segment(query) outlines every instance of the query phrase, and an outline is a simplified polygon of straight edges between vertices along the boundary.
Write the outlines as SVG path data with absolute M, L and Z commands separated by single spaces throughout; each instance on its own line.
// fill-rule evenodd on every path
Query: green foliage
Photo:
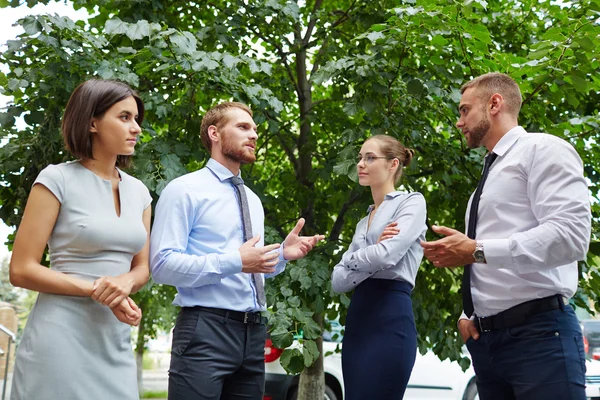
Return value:
M 300 331 L 305 336 L 301 349 L 285 349 L 281 359 L 287 371 L 298 372 L 312 364 L 318 351 L 315 339 L 320 335 L 324 318 L 344 320 L 349 294 L 333 294 L 329 280 L 331 270 L 351 239 L 356 224 L 371 201 L 369 193 L 356 185 L 355 155 L 364 138 L 377 133 L 391 134 L 418 152 L 405 174 L 403 188 L 423 192 L 428 204 L 428 223 L 463 229 L 466 200 L 477 184 L 483 152 L 468 150 L 455 126 L 461 85 L 472 77 L 490 71 L 507 72 L 517 80 L 525 97 L 520 122 L 528 131 L 546 131 L 572 142 L 583 159 L 592 197 L 598 200 L 598 141 L 600 86 L 598 53 L 600 1 L 578 0 L 569 7 L 535 0 L 469 1 L 424 0 L 403 2 L 379 0 L 364 2 L 345 0 L 291 2 L 282 0 L 218 1 L 207 3 L 102 0 L 94 3 L 75 0 L 76 7 L 99 11 L 87 23 L 56 16 L 28 17 L 20 21 L 26 32 L 8 44 L 0 59 L 10 70 L 0 74 L 2 93 L 15 99 L 0 115 L 0 135 L 9 141 L 0 150 L 0 217 L 9 225 L 18 225 L 30 186 L 42 167 L 68 159 L 59 136 L 60 117 L 69 95 L 78 83 L 92 76 L 125 80 L 139 90 L 148 112 L 132 172 L 150 188 L 155 200 L 168 182 L 179 175 L 202 167 L 207 158 L 197 135 L 203 111 L 220 101 L 232 99 L 250 104 L 259 127 L 258 161 L 243 171 L 266 208 L 266 242 L 281 241 L 300 215 L 306 219 L 306 234 L 325 233 L 328 240 L 305 259 L 288 265 L 287 271 L 268 283 L 271 335 L 276 346 L 286 348 Z M 461 359 L 460 343 L 455 326 L 461 307 L 458 293 L 461 271 L 435 269 L 425 260 L 419 272 L 413 298 L 421 352 L 430 347 L 442 358 Z M 173 308 L 165 308 L 173 295 L 172 288 L 151 286 L 138 295 L 149 331 L 172 323 Z M 594 229 L 590 258 L 584 263 L 576 305 L 584 306 L 584 298 L 595 299 L 600 287 L 597 269 L 599 203 L 593 203 Z M 14 120 L 23 118 L 28 126 L 17 131 Z M 0 6 L 14 6 L 16 1 L 4 1 Z
M 169 396 L 167 391 L 144 391 L 144 392 L 141 396 L 142 399 L 165 399 Z
M 10 284 L 9 275 L 9 260 L 7 256 L 0 264 L 0 301 L 13 304 L 18 300 L 19 296 L 17 289 Z

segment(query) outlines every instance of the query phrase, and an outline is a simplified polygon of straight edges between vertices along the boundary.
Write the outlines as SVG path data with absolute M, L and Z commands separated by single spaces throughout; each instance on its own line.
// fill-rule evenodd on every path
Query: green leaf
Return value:
M 299 374 L 304 368 L 304 357 L 302 353 L 298 348 L 291 349 L 287 348 L 289 349 L 284 350 L 280 358 L 280 362 L 283 368 L 290 374 Z
M 408 93 L 414 96 L 420 95 L 423 92 L 424 88 L 423 83 L 418 79 L 412 79 L 407 85 L 407 89 Z
M 575 42 L 579 44 L 580 47 L 586 51 L 593 51 L 595 50 L 597 45 L 588 37 L 586 36 L 575 40 Z
M 226 54 L 223 58 L 223 64 L 228 68 L 232 68 L 241 60 L 239 60 L 235 57 L 231 56 L 230 54 Z
M 150 26 L 147 20 L 141 20 L 136 23 L 128 26 L 126 34 L 132 41 L 139 40 L 150 35 Z
M 432 46 L 441 47 L 445 46 L 448 42 L 448 40 L 441 35 L 434 35 L 431 41 Z
M 304 366 L 308 368 L 313 364 L 320 354 L 318 350 L 317 346 L 315 342 L 311 340 L 305 340 L 303 343 Z
M 367 34 L 367 38 L 373 43 L 375 43 L 378 39 L 382 39 L 386 37 L 385 36 L 382 32 L 378 32 L 376 31 L 374 32 L 369 32 L 371 33 Z
M 292 332 L 286 332 L 281 334 L 273 333 L 270 334 L 271 339 L 274 346 L 280 349 L 284 349 L 292 345 L 294 338 Z
M 347 175 L 351 167 L 353 167 L 355 162 L 352 160 L 345 160 L 333 166 L 333 172 L 338 175 Z
M 126 34 L 128 29 L 128 24 L 122 21 L 118 18 L 114 18 L 106 21 L 104 30 L 107 34 L 112 35 L 122 34 Z
M 118 47 L 117 50 L 119 53 L 130 54 L 134 54 L 138 51 L 131 47 Z
M 260 65 L 260 69 L 269 76 L 272 75 L 272 65 L 269 63 L 265 62 L 261 62 Z
M 42 26 L 41 24 L 35 16 L 29 16 L 27 17 L 26 17 L 20 21 L 22 25 L 23 28 L 28 35 L 32 36 L 42 31 Z
M 178 32 L 170 36 L 171 42 L 176 46 L 184 53 L 189 54 L 193 54 L 196 50 L 197 40 L 191 33 L 186 31 L 182 33 Z
M 185 170 L 179 158 L 176 154 L 166 154 L 161 156 L 160 161 L 161 159 L 161 165 L 165 172 L 166 177 L 168 182 L 181 175 Z
M 38 111 L 34 111 L 30 113 L 25 115 L 24 118 L 25 122 L 30 125 L 38 125 L 44 122 L 45 116 L 46 115 L 42 112 Z
M 574 75 L 570 77 L 570 78 L 573 85 L 578 92 L 585 92 L 587 91 L 588 83 L 585 79 L 575 75 Z

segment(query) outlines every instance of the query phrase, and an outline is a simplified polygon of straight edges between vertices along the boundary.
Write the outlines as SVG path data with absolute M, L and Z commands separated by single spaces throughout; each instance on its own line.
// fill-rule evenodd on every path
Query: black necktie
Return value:
M 248 241 L 253 237 L 251 221 L 248 202 L 242 179 L 234 175 L 231 180 L 238 194 L 238 202 L 241 210 L 244 234 L 244 241 Z M 256 295 L 259 305 L 264 306 L 266 303 L 266 297 L 265 295 L 263 278 L 261 274 L 253 273 L 252 277 L 256 290 Z
M 480 180 L 473 197 L 470 208 L 469 217 L 469 223 L 467 232 L 467 236 L 472 239 L 476 239 L 476 231 L 478 212 L 478 207 L 482 191 L 489 172 L 490 167 L 498 155 L 494 153 L 490 153 L 485 160 L 483 172 Z M 469 264 L 464 266 L 462 281 L 462 291 L 463 309 L 466 315 L 470 318 L 474 311 L 471 289 L 471 264 Z

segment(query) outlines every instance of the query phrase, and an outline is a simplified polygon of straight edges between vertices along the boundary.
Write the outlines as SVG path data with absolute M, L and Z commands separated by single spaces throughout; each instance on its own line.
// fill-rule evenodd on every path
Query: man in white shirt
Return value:
M 459 330 L 470 352 L 477 377 L 479 395 L 482 400 L 537 399 L 585 399 L 585 359 L 581 330 L 577 319 L 568 301 L 576 291 L 578 278 L 577 261 L 585 259 L 591 235 L 591 218 L 588 189 L 583 174 L 582 161 L 572 146 L 563 140 L 551 135 L 540 133 L 527 133 L 517 122 L 521 104 L 521 94 L 515 81 L 505 74 L 489 73 L 473 79 L 461 88 L 460 117 L 456 125 L 463 132 L 470 148 L 485 146 L 489 152 L 481 181 L 467 208 L 467 234 L 442 226 L 434 226 L 433 231 L 446 237 L 436 241 L 422 243 L 425 256 L 437 267 L 465 266 L 462 291 L 464 312 L 458 323 Z

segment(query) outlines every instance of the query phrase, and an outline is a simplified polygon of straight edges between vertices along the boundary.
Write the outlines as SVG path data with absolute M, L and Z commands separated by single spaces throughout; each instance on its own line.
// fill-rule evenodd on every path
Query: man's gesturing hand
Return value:
M 242 262 L 242 272 L 249 273 L 265 273 L 267 274 L 275 272 L 274 266 L 277 265 L 279 253 L 272 251 L 279 248 L 281 244 L 274 244 L 262 247 L 255 247 L 261 237 L 258 235 L 244 243 L 239 249 Z
M 305 222 L 304 218 L 300 218 L 295 226 L 287 236 L 284 242 L 283 255 L 286 260 L 297 260 L 304 257 L 319 241 L 324 239 L 324 235 L 304 236 L 299 236 Z
M 474 262 L 473 253 L 475 251 L 476 241 L 472 239 L 460 232 L 450 228 L 432 225 L 433 232 L 447 236 L 438 240 L 429 242 L 421 241 L 421 245 L 424 250 L 424 256 L 432 262 L 435 267 L 455 267 L 473 263 Z

